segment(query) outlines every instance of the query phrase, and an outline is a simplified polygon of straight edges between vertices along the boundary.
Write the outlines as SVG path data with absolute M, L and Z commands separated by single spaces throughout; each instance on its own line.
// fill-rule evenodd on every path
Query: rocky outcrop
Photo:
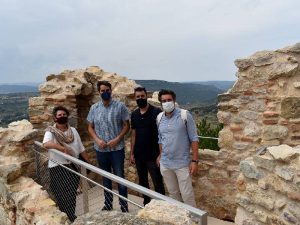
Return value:
M 298 147 L 292 148 L 286 145 L 281 145 L 274 147 L 268 147 L 266 152 L 262 155 L 257 155 L 248 158 L 240 163 L 240 166 L 242 173 L 239 177 L 237 183 L 238 190 L 239 192 L 236 199 L 238 204 L 237 214 L 234 222 L 239 225 L 250 224 L 266 224 L 270 225 L 283 224 L 300 224 L 300 148 Z
M 25 120 L 22 121 L 14 122 L 8 125 L 8 128 L 0 128 L 0 201 L 0 224 L 14 224 L 21 225 L 38 224 L 42 225 L 59 224 L 68 224 L 67 216 L 56 208 L 55 204 L 49 197 L 47 192 L 43 190 L 41 186 L 37 184 L 34 180 L 28 177 L 34 175 L 34 163 L 33 161 L 34 155 L 32 150 L 33 146 L 33 141 L 37 132 L 29 122 Z

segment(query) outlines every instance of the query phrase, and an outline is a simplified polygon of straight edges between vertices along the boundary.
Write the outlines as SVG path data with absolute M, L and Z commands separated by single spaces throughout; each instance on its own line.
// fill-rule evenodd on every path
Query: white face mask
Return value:
M 175 107 L 175 105 L 173 101 L 169 101 L 171 102 L 166 102 L 162 103 L 162 107 L 165 112 L 169 113 L 173 111 Z

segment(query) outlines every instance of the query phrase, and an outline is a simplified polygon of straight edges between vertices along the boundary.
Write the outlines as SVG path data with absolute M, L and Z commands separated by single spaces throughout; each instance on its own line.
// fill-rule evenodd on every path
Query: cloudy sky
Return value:
M 85 68 L 92 65 L 98 65 L 106 71 L 113 72 L 134 79 L 157 79 L 174 81 L 235 80 L 236 67 L 234 65 L 234 59 L 246 57 L 260 50 L 273 50 L 300 42 L 299 13 L 300 1 L 296 0 L 148 0 L 60 0 L 53 1 L 39 0 L 0 0 L 0 83 L 43 82 L 48 74 L 53 73 L 57 74 L 65 69 L 72 69 Z

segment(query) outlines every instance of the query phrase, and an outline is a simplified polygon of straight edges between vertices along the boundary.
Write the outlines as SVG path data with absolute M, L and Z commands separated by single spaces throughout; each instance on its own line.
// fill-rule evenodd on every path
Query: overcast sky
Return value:
M 300 15 L 299 11 L 300 1 L 296 0 L 150 0 L 60 0 L 53 1 L 31 0 L 0 0 L 0 83 L 31 82 L 44 82 L 47 75 L 53 73 L 57 74 L 65 69 L 74 69 L 85 68 L 92 65 L 97 65 L 106 71 L 114 72 L 132 79 L 156 79 L 172 81 L 236 80 L 235 74 L 237 70 L 234 64 L 234 59 L 246 57 L 259 50 L 273 50 L 300 42 Z

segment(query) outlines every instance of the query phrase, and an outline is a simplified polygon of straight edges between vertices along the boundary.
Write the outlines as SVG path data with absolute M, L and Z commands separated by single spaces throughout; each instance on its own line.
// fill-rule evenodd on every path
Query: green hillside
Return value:
M 195 83 L 188 83 L 170 82 L 159 80 L 134 80 L 139 84 L 145 87 L 149 91 L 158 91 L 161 89 L 170 89 L 176 92 L 177 97 L 177 101 L 180 105 L 199 104 L 212 104 L 216 103 L 218 94 L 222 93 L 223 91 L 219 89 L 212 85 L 206 85 Z

